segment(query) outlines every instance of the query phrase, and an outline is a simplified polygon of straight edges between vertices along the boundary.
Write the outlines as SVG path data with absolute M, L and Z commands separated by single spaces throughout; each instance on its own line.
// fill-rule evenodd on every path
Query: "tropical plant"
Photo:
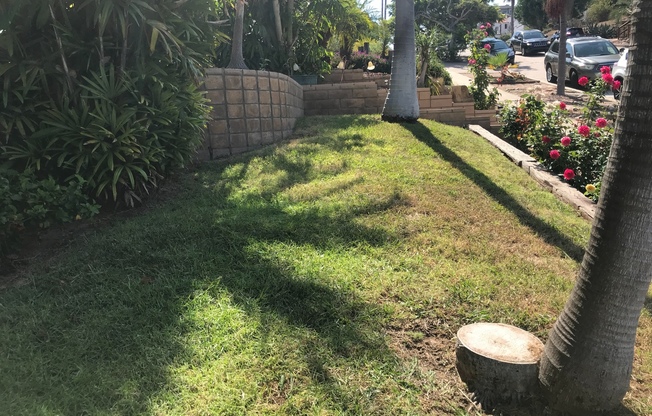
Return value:
M 208 108 L 198 87 L 203 67 L 210 64 L 212 51 L 218 38 L 212 23 L 215 19 L 214 3 L 207 0 L 162 0 L 154 4 L 136 0 L 125 3 L 99 0 L 71 1 L 36 0 L 31 2 L 13 1 L 0 2 L 0 15 L 4 18 L 0 24 L 0 118 L 0 166 L 19 175 L 29 170 L 36 186 L 49 179 L 63 190 L 80 182 L 88 195 L 87 204 L 97 201 L 133 205 L 173 169 L 189 163 L 201 141 Z
M 649 238 L 652 233 L 652 163 L 652 134 L 647 126 L 652 113 L 649 103 L 652 87 L 646 80 L 647 65 L 635 65 L 629 67 L 628 94 L 623 96 L 614 134 L 614 140 L 603 179 L 600 199 L 586 252 L 572 293 L 551 332 L 541 360 L 539 379 L 553 407 L 574 414 L 591 414 L 608 413 L 618 406 L 629 388 L 635 347 L 637 325 L 645 302 L 652 277 L 652 258 L 649 254 L 650 243 Z M 634 4 L 631 58 L 633 62 L 652 53 L 652 42 L 646 30 L 652 23 L 652 2 L 637 0 Z
M 389 90 L 382 113 L 382 120 L 393 122 L 415 122 L 419 116 L 419 106 L 417 94 L 416 71 L 415 64 L 416 60 L 415 45 L 414 6 L 414 0 L 396 0 L 396 21 L 395 44 Z

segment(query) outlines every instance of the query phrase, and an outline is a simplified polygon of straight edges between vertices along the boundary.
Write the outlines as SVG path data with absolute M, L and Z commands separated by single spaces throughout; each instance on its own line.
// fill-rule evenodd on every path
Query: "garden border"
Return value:
M 517 149 L 479 125 L 468 125 L 469 130 L 477 134 L 485 139 L 501 151 L 504 155 L 518 166 L 525 170 L 533 179 L 543 187 L 551 192 L 560 200 L 572 206 L 577 210 L 582 217 L 590 221 L 594 219 L 597 205 L 578 190 L 563 182 L 556 176 L 550 173 L 531 156 Z

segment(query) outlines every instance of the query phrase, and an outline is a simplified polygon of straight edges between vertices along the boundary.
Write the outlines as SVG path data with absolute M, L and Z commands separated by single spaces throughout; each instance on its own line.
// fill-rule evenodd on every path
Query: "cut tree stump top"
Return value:
M 458 330 L 457 337 L 460 342 L 475 354 L 500 361 L 515 364 L 537 364 L 544 349 L 543 343 L 537 337 L 530 333 L 519 328 L 510 325 L 497 323 L 477 323 L 464 326 Z

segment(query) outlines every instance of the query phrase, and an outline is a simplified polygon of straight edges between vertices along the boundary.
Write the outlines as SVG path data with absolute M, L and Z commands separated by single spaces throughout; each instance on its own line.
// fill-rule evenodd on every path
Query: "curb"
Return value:
M 578 190 L 563 182 L 556 176 L 550 173 L 534 159 L 529 155 L 517 149 L 495 135 L 478 125 L 468 125 L 469 130 L 479 135 L 496 147 L 509 159 L 528 173 L 530 177 L 562 201 L 570 205 L 584 218 L 590 221 L 594 219 L 597 205 Z

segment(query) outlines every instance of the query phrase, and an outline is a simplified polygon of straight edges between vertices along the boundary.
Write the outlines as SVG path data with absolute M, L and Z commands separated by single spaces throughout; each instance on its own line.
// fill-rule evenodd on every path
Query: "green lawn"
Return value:
M 544 339 L 571 288 L 591 225 L 536 184 L 490 145 L 466 130 L 426 121 L 410 125 L 387 124 L 377 116 L 306 117 L 299 122 L 294 141 L 222 162 L 207 163 L 167 185 L 164 192 L 132 215 L 116 215 L 111 221 L 75 238 L 75 242 L 46 264 L 32 266 L 26 285 L 0 291 L 0 415 L 260 415 L 472 415 L 481 414 L 469 401 L 454 368 L 454 334 L 463 323 L 493 320 L 518 325 Z M 623 414 L 652 414 L 652 305 L 641 317 L 634 376 Z

